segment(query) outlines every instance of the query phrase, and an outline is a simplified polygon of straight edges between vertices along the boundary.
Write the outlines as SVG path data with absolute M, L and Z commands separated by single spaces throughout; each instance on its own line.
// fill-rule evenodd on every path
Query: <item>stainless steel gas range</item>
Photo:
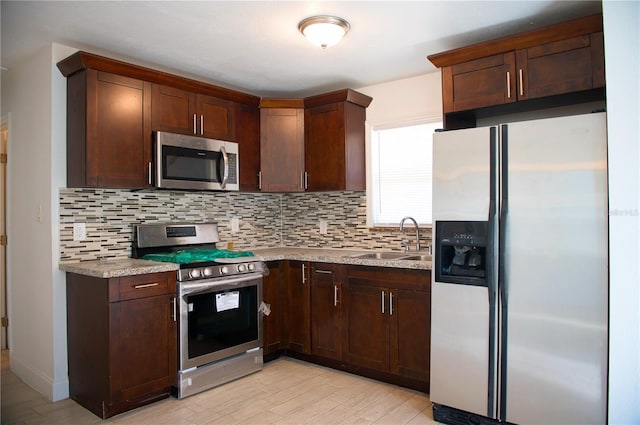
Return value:
M 267 270 L 266 265 L 246 253 L 222 250 L 215 248 L 219 238 L 216 223 L 197 224 L 174 224 L 137 225 L 133 257 L 181 264 L 177 274 L 177 302 L 175 307 L 178 311 L 178 375 L 173 394 L 179 398 L 189 396 L 260 370 L 263 364 L 262 314 L 259 310 L 262 303 L 262 279 Z

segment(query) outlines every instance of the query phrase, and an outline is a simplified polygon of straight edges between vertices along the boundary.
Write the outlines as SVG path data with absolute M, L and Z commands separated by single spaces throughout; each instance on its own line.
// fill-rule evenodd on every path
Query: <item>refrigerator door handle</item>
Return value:
M 497 320 L 498 278 L 496 271 L 495 256 L 497 245 L 497 226 L 499 225 L 497 209 L 498 201 L 498 131 L 497 127 L 491 127 L 489 135 L 490 166 L 489 181 L 490 179 L 489 198 L 489 211 L 487 235 L 487 280 L 489 308 L 489 326 L 488 381 L 487 416 L 491 418 L 495 418 L 497 414 L 497 402 L 496 398 L 498 393 L 497 380 L 497 360 L 498 356 L 497 352 L 498 336 L 496 325 Z
M 508 202 L 509 194 L 508 190 L 509 186 L 508 175 L 508 125 L 504 124 L 500 128 L 501 132 L 500 139 L 501 146 L 500 147 L 501 170 L 500 181 L 501 185 L 500 196 L 499 237 L 499 252 L 498 259 L 499 263 L 498 272 L 498 285 L 502 319 L 500 326 L 500 369 L 502 372 L 500 376 L 500 395 L 499 409 L 500 413 L 499 418 L 503 420 L 506 418 L 506 410 L 507 378 L 506 374 L 507 368 L 507 359 L 508 353 L 507 349 L 508 313 L 508 283 L 506 279 L 506 241 L 507 221 L 509 206 Z

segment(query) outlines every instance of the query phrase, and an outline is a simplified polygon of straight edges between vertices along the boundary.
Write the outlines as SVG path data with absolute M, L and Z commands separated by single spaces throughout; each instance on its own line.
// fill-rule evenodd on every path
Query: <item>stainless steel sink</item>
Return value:
M 372 252 L 370 253 L 354 254 L 349 257 L 355 258 L 366 259 L 381 259 L 379 260 L 387 259 L 391 260 L 400 259 L 408 255 L 406 253 L 392 252 Z
M 432 261 L 432 256 L 429 254 L 417 254 L 415 255 L 410 255 L 399 258 L 397 259 L 402 260 L 423 261 Z
M 431 261 L 431 254 L 416 254 L 404 252 L 372 252 L 368 253 L 354 254 L 349 256 L 352 258 L 367 259 L 390 260 L 399 260 L 422 261 Z

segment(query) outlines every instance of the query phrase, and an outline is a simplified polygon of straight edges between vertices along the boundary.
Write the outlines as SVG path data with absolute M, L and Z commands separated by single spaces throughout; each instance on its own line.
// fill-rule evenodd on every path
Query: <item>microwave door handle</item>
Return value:
M 223 179 L 221 183 L 221 187 L 223 190 L 226 186 L 228 180 L 229 170 L 229 165 L 228 156 L 224 147 L 225 146 L 221 146 L 220 149 L 222 154 L 224 166 L 224 170 Z

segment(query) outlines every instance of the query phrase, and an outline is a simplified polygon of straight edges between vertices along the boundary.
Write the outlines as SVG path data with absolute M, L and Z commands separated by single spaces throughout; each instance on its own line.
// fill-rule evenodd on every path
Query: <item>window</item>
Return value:
M 373 128 L 371 134 L 369 170 L 371 186 L 368 198 L 368 204 L 370 220 L 373 226 L 398 226 L 403 217 L 412 216 L 421 226 L 432 225 L 431 208 L 432 138 L 435 130 L 443 127 L 441 121 L 424 122 L 381 128 Z

